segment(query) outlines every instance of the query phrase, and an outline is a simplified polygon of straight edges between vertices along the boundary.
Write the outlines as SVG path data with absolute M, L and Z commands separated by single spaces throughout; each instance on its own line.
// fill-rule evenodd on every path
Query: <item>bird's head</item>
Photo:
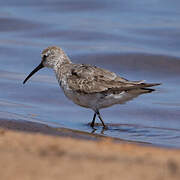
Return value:
M 42 59 L 40 64 L 30 73 L 24 81 L 23 84 L 25 84 L 28 79 L 34 74 L 41 69 L 45 67 L 51 68 L 55 69 L 59 67 L 63 64 L 68 63 L 70 63 L 70 60 L 69 59 L 63 50 L 59 47 L 55 46 L 50 46 L 52 47 L 49 47 L 43 50 L 43 52 L 41 54 Z

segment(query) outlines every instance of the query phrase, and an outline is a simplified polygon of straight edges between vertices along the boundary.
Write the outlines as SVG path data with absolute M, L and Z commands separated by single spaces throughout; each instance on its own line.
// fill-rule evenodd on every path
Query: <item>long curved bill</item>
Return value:
M 23 82 L 24 85 L 26 82 L 31 76 L 44 67 L 42 62 L 29 74 Z

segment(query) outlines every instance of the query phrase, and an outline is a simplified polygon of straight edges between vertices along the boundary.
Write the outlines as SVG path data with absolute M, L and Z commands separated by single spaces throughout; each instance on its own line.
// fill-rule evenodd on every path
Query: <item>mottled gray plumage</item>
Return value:
M 153 90 L 147 88 L 154 86 L 159 85 L 159 83 L 144 83 L 144 81 L 130 81 L 119 76 L 114 73 L 104 69 L 95 66 L 82 64 L 73 64 L 68 57 L 61 48 L 54 46 L 45 49 L 41 54 L 42 60 L 39 66 L 34 70 L 30 74 L 25 80 L 24 83 L 37 71 L 43 67 L 53 68 L 55 72 L 58 81 L 64 92 L 67 97 L 77 104 L 84 107 L 93 109 L 95 113 L 92 121 L 91 126 L 94 127 L 94 125 L 96 114 L 98 115 L 105 128 L 105 126 L 99 113 L 99 109 L 111 106 L 115 104 L 121 104 L 134 98 L 141 94 L 150 92 Z
M 150 84 L 144 83 L 141 81 L 135 81 L 137 82 L 129 81 L 119 76 L 118 76 L 114 73 L 104 69 L 89 65 L 80 64 L 78 65 L 72 65 L 71 68 L 71 75 L 67 77 L 67 81 L 69 85 L 69 86 L 72 90 L 84 93 L 94 93 L 118 91 L 118 92 L 122 91 L 126 91 L 139 88 L 151 87 L 152 86 L 159 85 L 157 84 Z

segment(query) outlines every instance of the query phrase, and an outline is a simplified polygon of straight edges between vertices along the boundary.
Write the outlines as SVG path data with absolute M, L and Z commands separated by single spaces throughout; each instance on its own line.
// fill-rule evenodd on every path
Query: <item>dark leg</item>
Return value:
M 91 125 L 92 128 L 94 128 L 94 125 L 96 117 L 96 113 L 94 113 L 93 119 L 90 125 Z
M 99 110 L 97 110 L 96 113 L 98 116 L 103 125 L 104 128 L 108 128 L 107 127 L 103 121 L 99 112 Z

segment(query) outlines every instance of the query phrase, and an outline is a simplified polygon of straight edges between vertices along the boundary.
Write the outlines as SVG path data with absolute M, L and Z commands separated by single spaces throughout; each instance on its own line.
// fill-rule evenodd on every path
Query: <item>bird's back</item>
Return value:
M 69 86 L 73 91 L 77 91 L 83 93 L 98 93 L 110 91 L 126 91 L 134 89 L 138 89 L 150 87 L 158 85 L 160 84 L 155 83 L 144 83 L 144 81 L 130 81 L 117 75 L 114 73 L 104 69 L 89 65 L 81 64 L 71 64 L 71 69 L 68 74 L 67 78 L 67 82 Z

